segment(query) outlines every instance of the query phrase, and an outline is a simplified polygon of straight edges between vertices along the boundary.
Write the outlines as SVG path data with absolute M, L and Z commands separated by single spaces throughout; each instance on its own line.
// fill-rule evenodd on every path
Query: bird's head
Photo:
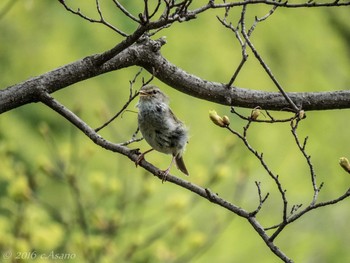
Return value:
M 140 97 L 140 101 L 146 101 L 155 100 L 163 102 L 168 102 L 168 97 L 157 87 L 153 85 L 146 85 L 142 87 L 139 92 Z

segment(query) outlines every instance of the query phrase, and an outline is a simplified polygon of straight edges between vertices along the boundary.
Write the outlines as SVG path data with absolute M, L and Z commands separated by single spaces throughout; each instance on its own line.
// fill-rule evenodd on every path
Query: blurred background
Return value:
M 229 212 L 183 189 L 157 179 L 122 156 L 105 150 L 97 146 L 58 114 L 39 103 L 25 106 L 0 115 L 0 252 L 13 252 L 6 262 L 58 262 L 52 256 L 43 260 L 34 255 L 70 255 L 73 262 L 214 262 L 280 262 L 246 221 Z M 279 9 L 266 21 L 259 24 L 250 38 L 277 78 L 287 92 L 344 90 L 350 88 L 350 39 L 349 8 Z M 191 175 L 186 179 L 203 187 L 207 187 L 229 201 L 252 212 L 258 205 L 258 197 L 255 181 L 261 182 L 261 191 L 270 195 L 257 218 L 265 228 L 280 223 L 282 216 L 282 202 L 276 187 L 255 157 L 251 155 L 240 141 L 226 130 L 213 125 L 208 118 L 208 111 L 214 109 L 221 115 L 229 115 L 233 129 L 242 132 L 246 123 L 230 113 L 230 108 L 190 97 L 154 79 L 155 83 L 170 97 L 172 110 L 190 129 L 190 140 L 184 158 Z M 0 88 L 4 88 L 90 55 L 108 50 L 121 41 L 121 37 L 102 25 L 90 23 L 66 11 L 58 1 L 15 0 L 9 11 L 0 14 Z M 241 60 L 241 49 L 233 33 L 220 24 L 216 16 L 224 17 L 224 10 L 210 10 L 191 22 L 177 23 L 158 33 L 155 37 L 167 36 L 167 44 L 160 50 L 168 60 L 185 70 L 207 80 L 227 83 Z M 286 228 L 276 240 L 276 245 L 296 262 L 346 262 L 349 257 L 348 223 L 350 219 L 349 199 L 338 204 L 313 211 Z M 350 157 L 349 109 L 307 113 L 307 118 L 301 122 L 298 131 L 301 140 L 308 135 L 307 151 L 314 165 L 318 183 L 325 182 L 318 201 L 325 201 L 342 195 L 350 185 L 350 176 L 343 171 L 337 162 L 341 156 Z M 307 206 L 312 199 L 313 193 L 308 166 L 296 146 L 289 124 L 254 124 L 249 130 L 248 139 L 253 147 L 264 154 L 265 159 L 286 189 L 290 207 L 295 204 Z M 81 82 L 55 93 L 54 97 L 76 113 L 93 128 L 99 127 L 121 109 L 129 97 L 129 81 L 133 79 L 140 68 L 132 67 Z M 251 53 L 248 60 L 234 84 L 240 87 L 270 91 L 278 91 Z M 136 100 L 122 116 L 101 131 L 101 135 L 115 143 L 128 141 L 137 128 Z M 110 3 L 104 2 L 101 7 L 106 19 L 127 33 L 131 33 L 137 25 L 129 21 Z M 66 1 L 75 9 L 79 7 L 84 14 L 98 19 L 94 1 Z M 172 157 L 154 152 L 146 156 L 148 161 L 164 170 Z M 257 5 L 247 7 L 248 27 L 256 16 L 263 16 L 269 11 L 269 7 Z M 142 11 L 142 5 L 133 1 L 119 1 L 136 16 Z M 150 147 L 142 140 L 128 147 L 146 150 Z M 239 7 L 229 15 L 235 26 L 240 16 Z M 133 87 L 140 88 L 142 76 L 147 79 L 151 76 L 144 70 Z M 272 112 L 274 118 L 291 117 L 286 113 Z M 237 109 L 241 114 L 249 116 L 251 109 Z M 5 10 L 9 1 L 1 1 L 0 10 Z M 174 167 L 171 174 L 184 176 Z M 195 1 L 194 8 L 208 1 Z

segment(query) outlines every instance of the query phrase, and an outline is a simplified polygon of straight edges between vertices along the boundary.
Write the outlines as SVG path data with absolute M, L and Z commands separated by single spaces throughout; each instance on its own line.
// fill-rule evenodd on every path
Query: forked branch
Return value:
M 250 145 L 247 138 L 249 129 L 253 123 L 265 122 L 262 120 L 254 119 L 250 116 L 245 117 L 232 108 L 232 112 L 240 118 L 246 120 L 247 124 L 243 128 L 243 133 L 241 134 L 233 129 L 228 125 L 225 127 L 234 135 L 240 139 L 248 150 L 256 157 L 271 179 L 274 181 L 281 196 L 283 207 L 281 222 L 272 226 L 264 228 L 264 232 L 270 230 L 275 229 L 274 233 L 267 239 L 273 243 L 275 239 L 285 228 L 288 225 L 307 213 L 315 209 L 337 203 L 349 197 L 350 195 L 350 187 L 345 193 L 334 199 L 323 202 L 317 202 L 318 196 L 324 184 L 322 183 L 318 186 L 316 179 L 316 175 L 314 167 L 311 160 L 311 156 L 306 151 L 307 138 L 301 143 L 297 134 L 297 130 L 300 122 L 305 116 L 303 112 L 302 116 L 298 113 L 289 119 L 278 120 L 269 115 L 270 120 L 266 123 L 282 123 L 289 122 L 291 127 L 292 135 L 298 148 L 304 157 L 309 169 L 310 179 L 313 192 L 313 196 L 310 204 L 300 211 L 302 204 L 294 204 L 291 209 L 288 209 L 289 203 L 286 193 L 286 189 L 282 185 L 279 179 L 279 176 L 274 174 L 265 161 L 261 152 L 261 154 Z M 250 214 L 255 217 L 263 206 L 268 196 L 268 193 L 263 199 L 261 192 L 261 183 L 256 183 L 258 188 L 259 204 L 257 209 Z

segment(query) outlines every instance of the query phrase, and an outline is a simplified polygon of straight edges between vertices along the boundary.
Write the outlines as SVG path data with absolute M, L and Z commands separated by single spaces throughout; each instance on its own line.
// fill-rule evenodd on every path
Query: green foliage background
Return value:
M 14 253 L 8 262 L 14 262 L 15 256 L 23 257 L 19 262 L 57 262 L 53 258 L 31 259 L 26 255 L 46 255 L 53 252 L 59 256 L 69 253 L 75 255 L 73 262 L 279 262 L 249 225 L 242 219 L 170 183 L 163 183 L 123 157 L 101 149 L 54 112 L 39 104 L 31 104 L 0 115 L 0 251 Z M 277 78 L 287 91 L 327 91 L 349 89 L 350 51 L 350 26 L 348 22 L 349 7 L 340 8 L 296 9 L 279 9 L 266 21 L 258 25 L 252 36 L 253 42 Z M 0 19 L 0 87 L 4 88 L 89 55 L 105 51 L 118 43 L 122 39 L 101 25 L 89 23 L 69 13 L 56 1 L 28 1 L 18 1 L 9 12 Z M 249 210 L 255 209 L 258 204 L 258 196 L 254 181 L 260 181 L 263 192 L 271 193 L 258 218 L 264 226 L 270 226 L 281 221 L 281 200 L 276 188 L 258 162 L 235 137 L 210 123 L 207 112 L 214 108 L 222 115 L 230 115 L 233 129 L 241 130 L 245 123 L 230 114 L 229 108 L 184 95 L 154 80 L 170 96 L 172 109 L 189 127 L 191 139 L 184 157 L 191 175 L 189 181 L 211 189 L 226 199 Z M 196 20 L 176 24 L 160 32 L 157 37 L 166 36 L 168 42 L 162 49 L 163 55 L 178 66 L 205 79 L 220 82 L 228 82 L 241 58 L 241 50 L 232 32 L 222 27 L 215 16 L 223 16 L 223 10 L 213 10 L 199 16 Z M 347 201 L 312 212 L 288 227 L 276 241 L 278 246 L 296 262 L 345 262 L 349 257 L 348 246 L 350 238 L 347 232 L 350 215 Z M 299 137 L 309 136 L 307 149 L 315 166 L 318 182 L 325 182 L 319 198 L 325 200 L 338 197 L 350 186 L 350 178 L 338 165 L 339 156 L 349 156 L 349 109 L 308 113 L 299 130 Z M 312 190 L 308 168 L 293 140 L 288 124 L 254 124 L 249 131 L 250 142 L 259 151 L 263 151 L 270 168 L 276 172 L 287 189 L 290 205 L 311 202 Z M 140 69 L 133 67 L 82 82 L 54 94 L 57 99 L 77 113 L 92 127 L 98 127 L 117 112 L 128 99 L 130 81 Z M 277 90 L 251 53 L 249 59 L 235 83 L 236 86 L 273 91 Z M 127 112 L 100 133 L 112 142 L 122 142 L 130 139 L 137 126 L 135 113 Z M 107 18 L 126 32 L 132 32 L 136 25 L 127 20 L 110 4 L 106 3 L 102 10 Z M 168 166 L 171 157 L 152 152 L 146 159 L 161 168 Z M 80 7 L 83 13 L 97 17 L 93 1 L 72 2 L 72 7 Z M 269 8 L 258 5 L 247 8 L 250 18 L 266 14 Z M 136 16 L 142 9 L 135 1 L 124 1 Z M 140 142 L 129 147 L 148 149 L 146 142 Z M 239 17 L 239 8 L 230 16 L 235 22 Z M 239 109 L 242 114 L 249 114 L 251 110 Z M 183 177 L 179 171 L 172 169 L 173 174 Z M 288 114 L 272 113 L 278 118 Z M 141 76 L 148 78 L 148 74 L 144 71 Z M 206 1 L 195 1 L 194 6 Z M 135 101 L 129 109 L 134 110 Z

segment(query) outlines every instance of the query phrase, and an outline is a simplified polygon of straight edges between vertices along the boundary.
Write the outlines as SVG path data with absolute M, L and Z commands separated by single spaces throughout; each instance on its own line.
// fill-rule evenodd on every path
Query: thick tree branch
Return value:
M 277 92 L 268 92 L 236 87 L 229 87 L 225 84 L 221 83 L 207 81 L 184 71 L 164 58 L 159 51 L 161 47 L 166 42 L 162 39 L 154 40 L 145 37 L 122 51 L 103 64 L 98 65 L 101 57 L 107 57 L 117 49 L 115 48 L 104 53 L 90 56 L 41 75 L 12 86 L 0 91 L 0 113 L 2 113 L 29 103 L 40 101 L 40 92 L 44 90 L 49 93 L 65 88 L 73 84 L 96 76 L 104 73 L 132 66 L 140 66 L 152 73 L 156 77 L 165 83 L 189 95 L 202 99 L 225 105 L 242 107 L 247 108 L 255 108 L 257 105 L 266 110 L 288 110 L 289 104 L 281 94 Z M 342 91 L 316 92 L 291 92 L 287 93 L 297 106 L 305 110 L 321 110 L 350 108 L 350 90 Z
M 257 157 L 263 167 L 275 183 L 280 193 L 283 204 L 282 219 L 281 223 L 265 229 L 256 218 L 269 194 L 263 197 L 260 187 L 260 183 L 256 182 L 259 200 L 258 206 L 254 211 L 249 212 L 222 198 L 207 188 L 201 187 L 171 175 L 167 175 L 167 180 L 204 198 L 215 204 L 220 206 L 247 220 L 275 255 L 286 262 L 293 262 L 274 243 L 275 239 L 287 225 L 313 209 L 334 204 L 350 196 L 350 188 L 341 196 L 332 200 L 318 203 L 317 198 L 322 185 L 318 186 L 316 182 L 316 177 L 310 157 L 305 150 L 307 140 L 300 141 L 296 132 L 299 121 L 304 117 L 304 110 L 318 110 L 350 108 L 350 91 L 308 92 L 294 93 L 285 91 L 274 76 L 250 40 L 250 36 L 258 22 L 263 21 L 275 11 L 277 7 L 293 8 L 350 5 L 348 1 L 341 0 L 325 3 L 317 3 L 312 0 L 305 3 L 293 4 L 287 1 L 251 0 L 236 2 L 223 1 L 218 4 L 215 0 L 210 0 L 200 8 L 189 10 L 192 0 L 186 0 L 178 2 L 163 0 L 166 8 L 158 20 L 153 18 L 157 15 L 162 2 L 158 0 L 156 7 L 151 10 L 147 0 L 144 0 L 144 10 L 137 18 L 122 6 L 119 1 L 113 0 L 114 4 L 124 15 L 138 24 L 138 28 L 131 34 L 122 31 L 106 21 L 102 13 L 99 0 L 96 0 L 96 8 L 100 19 L 93 19 L 81 13 L 79 8 L 75 11 L 65 4 L 65 0 L 58 0 L 67 10 L 81 17 L 90 22 L 103 24 L 123 36 L 124 40 L 111 49 L 103 53 L 90 56 L 10 87 L 0 91 L 0 114 L 29 103 L 42 102 L 65 118 L 83 132 L 96 144 L 108 150 L 124 155 L 134 162 L 138 159 L 139 153 L 138 149 L 134 150 L 124 147 L 130 143 L 138 140 L 135 136 L 127 142 L 118 144 L 107 141 L 96 132 L 101 129 L 122 113 L 129 104 L 138 95 L 130 90 L 130 97 L 121 110 L 109 121 L 99 128 L 94 130 L 87 124 L 63 105 L 53 98 L 50 94 L 78 82 L 112 71 L 132 66 L 136 66 L 146 69 L 152 75 L 170 86 L 191 96 L 232 107 L 232 112 L 237 114 L 241 118 L 249 121 L 240 134 L 228 126 L 220 126 L 227 128 L 230 132 L 239 137 L 250 152 Z M 175 22 L 181 22 L 192 19 L 206 10 L 220 8 L 226 9 L 224 19 L 219 19 L 222 24 L 233 31 L 241 45 L 242 51 L 242 61 L 228 83 L 211 82 L 188 73 L 173 64 L 161 55 L 160 49 L 166 43 L 164 39 L 152 40 L 148 37 Z M 267 122 L 272 123 L 291 121 L 292 132 L 298 147 L 309 165 L 314 195 L 312 202 L 304 210 L 297 211 L 302 205 L 293 205 L 290 213 L 287 212 L 289 206 L 285 189 L 282 185 L 277 175 L 272 172 L 263 158 L 263 154 L 258 152 L 248 143 L 247 136 L 248 130 L 252 122 Z M 232 86 L 235 79 L 247 58 L 246 47 L 249 47 L 253 53 L 277 87 L 280 92 L 266 92 Z M 261 18 L 256 18 L 254 23 L 248 31 L 245 26 L 245 10 L 249 4 L 263 4 L 273 6 L 269 13 Z M 69 182 L 77 200 L 77 205 L 81 227 L 88 235 L 88 228 L 79 198 L 79 190 L 73 176 Z M 229 16 L 229 9 L 236 6 L 242 6 L 241 18 L 236 28 L 226 21 Z M 292 119 L 275 120 L 267 110 L 282 110 L 298 112 Z M 162 180 L 164 176 L 158 168 L 144 160 L 139 165 Z M 245 117 L 235 112 L 233 106 L 249 108 L 254 108 L 250 117 Z M 271 120 L 258 120 L 252 113 L 258 109 L 264 109 Z M 267 229 L 276 229 L 272 236 L 267 234 Z M 239 25 L 241 29 L 241 37 L 239 33 Z M 294 87 L 288 87 L 290 91 Z

